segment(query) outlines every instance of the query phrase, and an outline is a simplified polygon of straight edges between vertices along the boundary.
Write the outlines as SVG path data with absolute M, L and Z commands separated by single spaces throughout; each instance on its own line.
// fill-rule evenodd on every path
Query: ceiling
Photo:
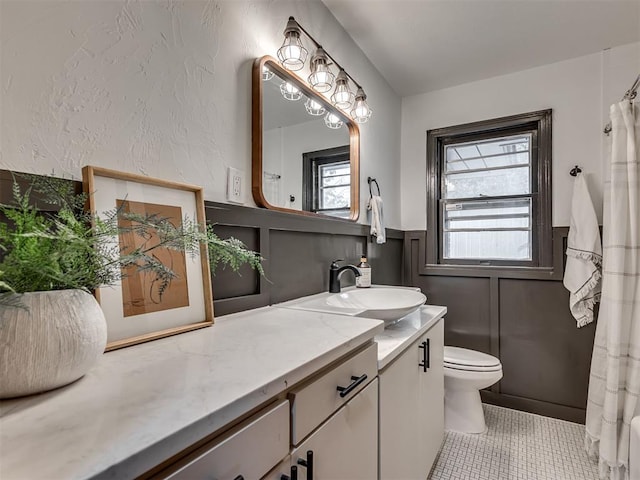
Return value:
M 322 0 L 332 13 L 398 94 L 402 96 L 417 94 L 492 77 L 597 52 L 611 47 L 640 41 L 640 1 L 603 0 Z

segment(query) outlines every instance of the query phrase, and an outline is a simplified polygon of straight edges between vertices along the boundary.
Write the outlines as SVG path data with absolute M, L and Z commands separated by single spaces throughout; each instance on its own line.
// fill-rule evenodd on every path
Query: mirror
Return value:
M 280 66 L 277 60 L 268 55 L 254 61 L 252 78 L 252 191 L 257 206 L 275 210 L 310 215 L 327 215 L 356 221 L 359 213 L 359 128 L 344 112 L 331 105 L 327 98 L 311 89 L 303 80 Z

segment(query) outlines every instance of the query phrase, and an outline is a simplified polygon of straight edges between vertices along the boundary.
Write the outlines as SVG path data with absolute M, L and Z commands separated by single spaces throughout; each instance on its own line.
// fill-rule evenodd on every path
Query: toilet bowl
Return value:
M 486 431 L 486 427 L 479 390 L 491 386 L 503 377 L 502 366 L 499 359 L 487 354 L 472 350 L 456 347 L 444 346 L 444 353 L 445 419 L 445 429 L 453 431 L 468 433 L 482 433 Z

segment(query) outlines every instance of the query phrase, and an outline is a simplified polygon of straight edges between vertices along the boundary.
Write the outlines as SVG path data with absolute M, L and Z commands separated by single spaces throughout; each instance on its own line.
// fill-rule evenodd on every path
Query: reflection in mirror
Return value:
M 355 220 L 358 214 L 358 130 L 356 125 L 343 113 L 331 105 L 325 98 L 314 92 L 301 80 L 283 69 L 270 56 L 257 60 L 254 67 L 253 158 L 252 177 L 254 198 L 259 206 L 284 211 L 295 211 L 299 213 L 320 214 Z

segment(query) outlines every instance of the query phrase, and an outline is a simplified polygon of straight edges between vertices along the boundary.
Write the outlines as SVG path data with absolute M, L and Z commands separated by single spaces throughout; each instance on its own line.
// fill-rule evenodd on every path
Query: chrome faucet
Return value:
M 337 262 L 344 261 L 341 259 L 337 259 L 331 263 L 329 274 L 329 293 L 339 293 L 341 290 L 340 282 L 340 278 L 345 271 L 349 270 L 353 272 L 356 277 L 361 276 L 360 272 L 357 267 L 351 265 L 347 265 L 340 267 Z

